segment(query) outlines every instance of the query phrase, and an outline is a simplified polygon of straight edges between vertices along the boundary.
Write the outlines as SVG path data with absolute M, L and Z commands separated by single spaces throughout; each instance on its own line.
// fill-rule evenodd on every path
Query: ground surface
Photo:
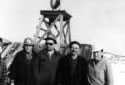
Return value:
M 114 84 L 115 85 L 125 85 L 125 61 L 123 62 L 111 63 L 112 68 L 113 72 Z

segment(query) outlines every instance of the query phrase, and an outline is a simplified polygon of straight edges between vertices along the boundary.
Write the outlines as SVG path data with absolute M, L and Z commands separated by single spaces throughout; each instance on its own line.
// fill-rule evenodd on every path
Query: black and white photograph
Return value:
M 125 0 L 1 0 L 0 3 L 0 85 L 125 85 L 125 37 Z

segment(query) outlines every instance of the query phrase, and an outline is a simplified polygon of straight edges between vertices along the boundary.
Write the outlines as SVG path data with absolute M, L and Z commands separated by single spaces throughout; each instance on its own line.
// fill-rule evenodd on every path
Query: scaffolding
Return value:
M 71 15 L 69 14 L 64 10 L 52 11 L 54 10 L 41 10 L 40 13 L 41 17 L 39 19 L 39 23 L 37 27 L 36 28 L 36 34 L 33 36 L 35 37 L 34 41 L 38 44 L 43 40 L 48 37 L 51 37 L 57 40 L 57 44 L 58 43 L 60 47 L 64 47 L 65 46 L 71 42 L 71 38 L 70 25 L 70 21 Z

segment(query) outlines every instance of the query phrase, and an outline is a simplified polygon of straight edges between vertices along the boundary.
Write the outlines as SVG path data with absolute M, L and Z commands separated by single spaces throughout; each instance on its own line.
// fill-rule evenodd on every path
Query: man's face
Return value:
M 31 46 L 32 41 L 28 39 L 27 40 L 26 42 L 28 43 L 24 46 L 25 51 L 28 53 L 32 52 L 33 46 L 32 44 Z
M 46 43 L 45 43 L 47 47 L 47 50 L 50 51 L 54 50 L 55 48 L 55 44 L 53 40 L 46 40 Z
M 25 45 L 24 48 L 27 53 L 28 53 L 32 52 L 32 48 L 34 48 L 30 45 Z
M 94 51 L 93 53 L 93 57 L 94 59 L 99 61 L 100 59 L 101 61 L 102 53 L 103 52 L 98 51 Z
M 71 49 L 71 53 L 74 55 L 78 55 L 80 52 L 80 48 L 78 44 L 72 44 Z

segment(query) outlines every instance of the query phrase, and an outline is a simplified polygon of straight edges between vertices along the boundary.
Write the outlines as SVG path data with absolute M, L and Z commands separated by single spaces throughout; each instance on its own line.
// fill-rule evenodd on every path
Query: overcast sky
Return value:
M 71 18 L 71 30 L 72 40 L 77 40 L 81 42 L 82 43 L 88 43 L 92 44 L 96 43 L 101 45 L 105 50 L 121 55 L 125 55 L 125 29 L 125 1 L 123 0 L 61 0 L 61 9 L 65 10 L 74 17 Z M 36 27 L 38 23 L 38 19 L 40 15 L 40 10 L 45 10 L 50 9 L 50 0 L 1 0 L 0 3 L 0 36 L 10 40 L 13 41 L 23 41 L 25 37 L 33 37 L 36 31 Z

